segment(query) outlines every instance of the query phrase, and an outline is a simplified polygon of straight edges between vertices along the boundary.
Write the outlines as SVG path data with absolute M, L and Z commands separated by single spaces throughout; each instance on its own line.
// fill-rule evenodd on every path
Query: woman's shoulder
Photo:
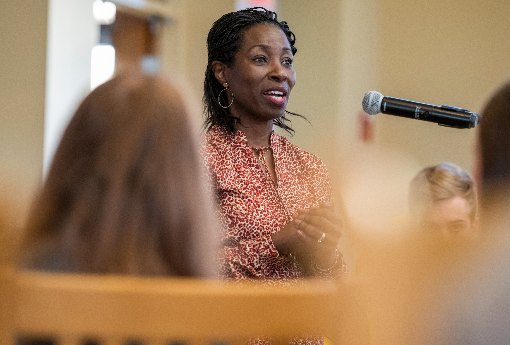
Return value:
M 239 158 L 240 154 L 247 144 L 243 144 L 243 140 L 239 134 L 229 132 L 225 129 L 218 126 L 214 126 L 205 133 L 202 144 L 201 151 L 202 155 L 209 164 L 215 164 L 218 162 L 223 162 L 226 160 L 234 160 Z
M 204 134 L 202 139 L 201 148 L 201 152 L 203 156 L 208 157 L 212 155 L 217 151 L 219 147 L 223 146 L 226 142 L 225 135 L 219 127 L 215 126 L 207 130 Z
M 207 130 L 204 135 L 204 141 L 208 143 L 220 140 L 225 137 L 225 130 L 224 130 L 220 127 L 215 125 L 207 129 Z
M 216 125 L 207 130 L 204 136 L 203 144 L 207 147 L 220 147 L 233 141 L 236 135 L 228 132 L 225 128 Z

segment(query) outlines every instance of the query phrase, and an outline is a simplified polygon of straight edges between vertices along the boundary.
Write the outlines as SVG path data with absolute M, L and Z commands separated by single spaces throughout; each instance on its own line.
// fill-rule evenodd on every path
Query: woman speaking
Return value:
M 295 36 L 284 21 L 278 22 L 276 13 L 260 8 L 252 8 L 226 14 L 214 23 L 207 38 L 208 60 L 204 85 L 204 105 L 207 116 L 204 149 L 206 165 L 213 181 L 225 230 L 223 238 L 224 251 L 221 264 L 222 277 L 236 279 L 255 278 L 287 281 L 308 276 L 334 276 L 346 272 L 346 267 L 342 255 L 336 250 L 341 234 L 341 221 L 333 213 L 331 185 L 326 167 L 317 157 L 300 149 L 273 131 L 274 124 L 292 134 L 293 130 L 287 125 L 286 108 L 289 97 L 296 80 L 296 73 L 293 66 Z

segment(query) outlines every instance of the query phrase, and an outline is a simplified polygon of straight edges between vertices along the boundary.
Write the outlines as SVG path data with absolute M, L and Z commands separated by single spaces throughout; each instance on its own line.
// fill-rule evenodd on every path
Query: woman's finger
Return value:
M 315 228 L 320 234 L 325 233 L 329 234 L 337 238 L 340 238 L 342 234 L 341 231 L 341 226 L 340 226 L 326 218 L 321 216 L 306 215 L 302 222 Z
M 304 216 L 316 216 L 323 217 L 327 219 L 332 223 L 336 225 L 341 227 L 343 224 L 340 218 L 333 212 L 329 209 L 325 208 L 313 208 L 315 209 L 310 209 L 308 213 Z
M 339 238 L 339 231 L 335 232 L 325 231 L 321 228 L 310 224 L 304 221 L 300 221 L 302 222 L 297 222 L 296 227 L 303 232 L 304 235 L 306 236 L 310 243 L 307 245 L 314 245 L 312 246 L 323 244 L 334 245 L 338 244 Z

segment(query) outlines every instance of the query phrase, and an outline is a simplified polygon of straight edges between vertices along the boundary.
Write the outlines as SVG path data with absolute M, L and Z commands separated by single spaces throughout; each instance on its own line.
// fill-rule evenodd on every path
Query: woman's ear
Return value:
M 223 85 L 223 84 L 227 83 L 226 73 L 227 67 L 225 64 L 219 61 L 214 61 L 211 66 L 213 72 L 215 76 L 219 83 Z

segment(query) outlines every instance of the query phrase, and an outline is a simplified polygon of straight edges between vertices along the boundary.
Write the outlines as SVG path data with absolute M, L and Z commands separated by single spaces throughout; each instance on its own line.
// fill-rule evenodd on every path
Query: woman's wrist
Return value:
M 314 269 L 322 273 L 329 273 L 335 268 L 338 263 L 340 254 L 337 248 L 335 248 L 331 255 L 324 255 L 319 256 L 315 255 L 312 256 L 312 265 Z

